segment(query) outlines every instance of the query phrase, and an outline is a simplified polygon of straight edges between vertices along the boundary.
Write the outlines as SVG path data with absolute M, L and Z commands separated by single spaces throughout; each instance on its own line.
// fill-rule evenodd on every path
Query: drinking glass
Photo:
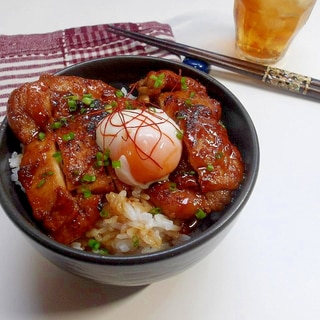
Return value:
M 307 21 L 317 0 L 234 0 L 234 15 L 236 31 L 236 47 L 237 51 L 241 57 L 258 63 L 269 64 L 275 63 L 283 57 L 287 50 L 289 45 L 295 36 Z

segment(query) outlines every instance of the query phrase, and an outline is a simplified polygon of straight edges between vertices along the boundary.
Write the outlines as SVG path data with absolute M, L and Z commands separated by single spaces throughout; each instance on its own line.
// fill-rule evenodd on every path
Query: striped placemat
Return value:
M 166 51 L 129 39 L 125 39 L 119 36 L 106 31 L 106 25 L 85 26 L 67 29 L 49 33 L 40 34 L 18 35 L 0 35 L 0 123 L 5 118 L 7 101 L 10 93 L 21 84 L 37 80 L 40 75 L 46 73 L 53 73 L 73 64 L 92 59 L 118 55 L 137 55 L 161 57 L 170 59 L 179 60 L 179 57 L 173 55 Z M 132 31 L 136 31 L 158 37 L 173 40 L 174 39 L 170 25 L 151 21 L 153 22 L 135 23 L 116 23 L 115 25 Z

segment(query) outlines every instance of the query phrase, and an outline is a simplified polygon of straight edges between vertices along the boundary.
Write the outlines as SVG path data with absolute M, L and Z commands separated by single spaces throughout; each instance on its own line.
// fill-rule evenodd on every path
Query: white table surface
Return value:
M 0 214 L 0 294 L 0 319 L 80 320 L 85 319 L 135 319 L 231 320 L 320 319 L 320 161 L 319 131 L 320 113 L 320 103 L 267 90 L 254 82 L 216 68 L 212 74 L 238 97 L 247 109 L 255 124 L 260 141 L 261 155 L 260 172 L 255 190 L 233 229 L 218 247 L 207 257 L 195 266 L 179 275 L 164 281 L 141 288 L 115 288 L 93 283 L 62 271 L 41 257 L 25 240 L 1 209 Z M 39 1 L 8 0 L 1 2 L 0 34 L 40 33 L 78 26 L 117 22 L 141 22 L 154 20 L 171 25 L 177 41 L 234 56 L 233 0 L 205 0 L 176 2 L 165 0 L 152 2 L 144 0 L 127 1 L 97 0 Z M 318 59 L 320 50 L 319 33 L 320 7 L 318 3 L 305 27 L 295 39 L 285 57 L 276 66 L 320 79 L 320 64 Z

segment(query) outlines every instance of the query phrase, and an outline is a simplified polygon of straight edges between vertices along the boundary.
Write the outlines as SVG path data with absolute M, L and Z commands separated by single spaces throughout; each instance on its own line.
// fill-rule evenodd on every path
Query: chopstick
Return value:
M 240 59 L 224 55 L 168 40 L 158 38 L 126 30 L 109 24 L 106 30 L 112 33 L 139 41 L 168 51 L 180 55 L 191 58 L 202 60 L 212 65 L 258 80 L 263 83 L 272 87 L 297 94 L 306 97 L 308 97 L 320 100 L 320 80 L 285 70 Z

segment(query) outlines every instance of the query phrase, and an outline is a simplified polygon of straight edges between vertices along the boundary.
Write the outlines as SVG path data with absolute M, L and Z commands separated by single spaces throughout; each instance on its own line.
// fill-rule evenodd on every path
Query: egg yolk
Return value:
M 119 161 L 120 165 L 115 170 L 117 177 L 123 182 L 129 185 L 145 188 L 149 186 L 152 182 L 163 180 L 176 168 L 181 158 L 182 148 L 181 131 L 177 125 L 163 110 L 154 108 L 143 110 L 139 109 L 129 110 L 121 110 L 114 112 L 102 120 L 98 125 L 96 132 L 97 143 L 101 149 L 110 151 L 110 157 L 112 161 Z

